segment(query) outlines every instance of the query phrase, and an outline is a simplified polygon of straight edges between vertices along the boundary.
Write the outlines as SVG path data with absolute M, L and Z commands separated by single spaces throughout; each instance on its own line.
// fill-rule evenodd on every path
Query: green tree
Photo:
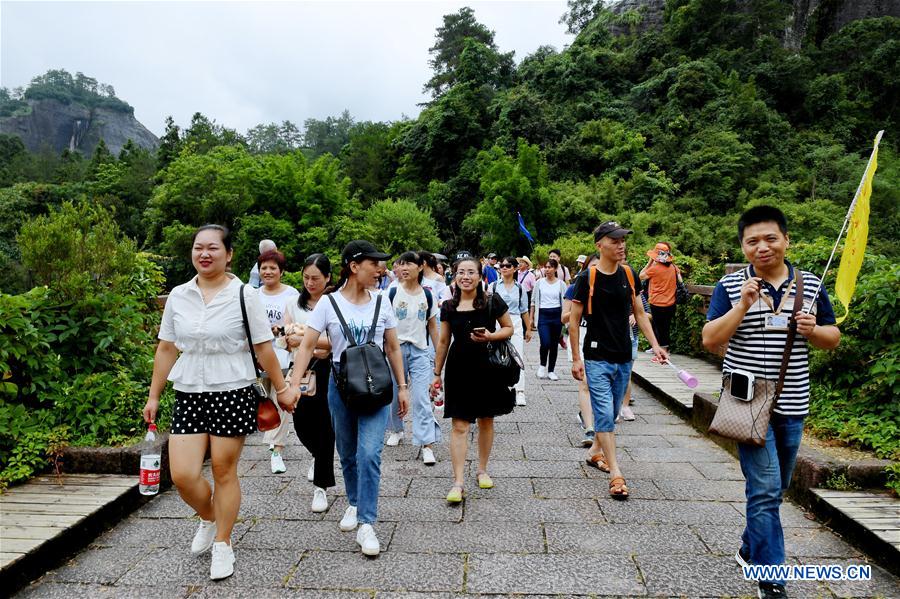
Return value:
M 428 211 L 420 209 L 414 202 L 407 200 L 394 200 L 388 199 L 374 203 L 365 213 L 365 222 L 368 228 L 368 236 L 379 249 L 395 256 L 407 250 L 422 250 L 437 251 L 442 248 L 442 243 L 437 235 L 435 222 Z
M 348 110 L 345 109 L 339 117 L 328 117 L 323 121 L 311 118 L 304 120 L 303 146 L 311 151 L 312 158 L 329 152 L 332 156 L 338 156 L 342 149 L 350 140 L 350 132 L 354 122 Z
M 363 206 L 367 207 L 383 197 L 386 189 L 399 165 L 399 153 L 394 143 L 403 124 L 374 123 L 369 121 L 354 124 L 350 131 L 349 142 L 344 147 L 339 156 L 343 170 L 350 179 L 353 193 L 358 194 Z
M 159 146 L 157 150 L 157 169 L 161 171 L 167 167 L 180 153 L 183 145 L 180 134 L 180 128 L 176 125 L 172 116 L 167 116 L 165 122 L 165 132 L 159 141 Z
M 293 151 L 301 147 L 302 143 L 302 135 L 296 125 L 286 119 L 280 125 L 275 123 L 263 124 L 258 125 L 249 130 L 245 136 L 249 150 L 254 154 L 269 153 L 285 153 Z

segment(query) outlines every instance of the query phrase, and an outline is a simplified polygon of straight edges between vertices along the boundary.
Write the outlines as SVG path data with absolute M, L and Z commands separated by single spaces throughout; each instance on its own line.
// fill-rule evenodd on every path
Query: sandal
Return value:
M 598 469 L 606 473 L 610 473 L 610 469 L 603 453 L 602 452 L 588 457 L 586 460 L 587 465 Z
M 490 476 L 486 472 L 482 472 L 477 474 L 477 479 L 479 488 L 484 489 L 490 489 L 494 487 L 494 484 Z
M 463 501 L 464 494 L 464 490 L 462 485 L 454 484 L 451 488 L 446 497 L 446 501 L 451 504 L 457 504 Z
M 619 499 L 623 499 L 628 497 L 628 488 L 625 479 L 620 476 L 612 479 L 609 484 L 609 492 L 611 497 Z

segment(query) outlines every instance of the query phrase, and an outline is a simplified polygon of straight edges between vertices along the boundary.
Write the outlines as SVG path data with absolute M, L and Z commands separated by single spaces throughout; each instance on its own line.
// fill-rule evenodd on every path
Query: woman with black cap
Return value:
M 409 406 L 409 396 L 396 329 L 397 323 L 390 304 L 371 291 L 379 276 L 379 262 L 388 259 L 389 255 L 378 251 L 370 242 L 355 239 L 345 247 L 341 257 L 342 267 L 339 281 L 327 301 L 319 301 L 307 321 L 304 337 L 293 370 L 291 385 L 297 387 L 301 375 L 306 371 L 321 333 L 326 331 L 332 345 L 333 372 L 338 370 L 342 354 L 350 345 L 336 309 L 340 312 L 356 344 L 365 344 L 369 329 L 375 324 L 374 342 L 385 351 L 398 386 L 399 416 L 404 418 Z M 328 401 L 349 504 L 339 524 L 340 529 L 345 532 L 353 530 L 360 524 L 356 540 L 365 556 L 377 556 L 381 550 L 373 525 L 376 521 L 380 478 L 381 452 L 390 409 L 390 403 L 368 414 L 352 411 L 341 398 L 334 375 L 329 378 Z

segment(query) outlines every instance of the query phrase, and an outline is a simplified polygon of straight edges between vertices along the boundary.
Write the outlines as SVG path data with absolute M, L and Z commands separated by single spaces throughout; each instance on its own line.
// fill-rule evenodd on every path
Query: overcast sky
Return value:
M 172 115 L 182 127 L 196 110 L 242 133 L 255 124 L 290 120 L 299 125 L 308 117 L 322 119 L 348 108 L 355 120 L 396 120 L 405 115 L 415 117 L 423 100 L 422 85 L 429 79 L 428 52 L 443 15 L 471 5 L 478 20 L 496 32 L 495 41 L 503 52 L 514 50 L 517 62 L 543 44 L 561 49 L 572 40 L 558 20 L 566 8 L 566 0 L 523 2 L 158 2 L 12 2 L 0 1 L 0 85 L 10 88 L 26 85 L 31 78 L 55 67 L 82 73 L 114 86 L 117 96 L 134 106 L 136 118 L 157 135 L 163 133 L 165 116 Z

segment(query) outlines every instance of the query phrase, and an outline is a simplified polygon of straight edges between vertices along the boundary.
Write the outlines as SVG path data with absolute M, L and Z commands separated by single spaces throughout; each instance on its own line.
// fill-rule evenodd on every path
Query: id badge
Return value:
M 772 313 L 766 315 L 765 320 L 765 330 L 774 331 L 785 331 L 789 329 L 789 316 L 781 314 L 770 314 Z

